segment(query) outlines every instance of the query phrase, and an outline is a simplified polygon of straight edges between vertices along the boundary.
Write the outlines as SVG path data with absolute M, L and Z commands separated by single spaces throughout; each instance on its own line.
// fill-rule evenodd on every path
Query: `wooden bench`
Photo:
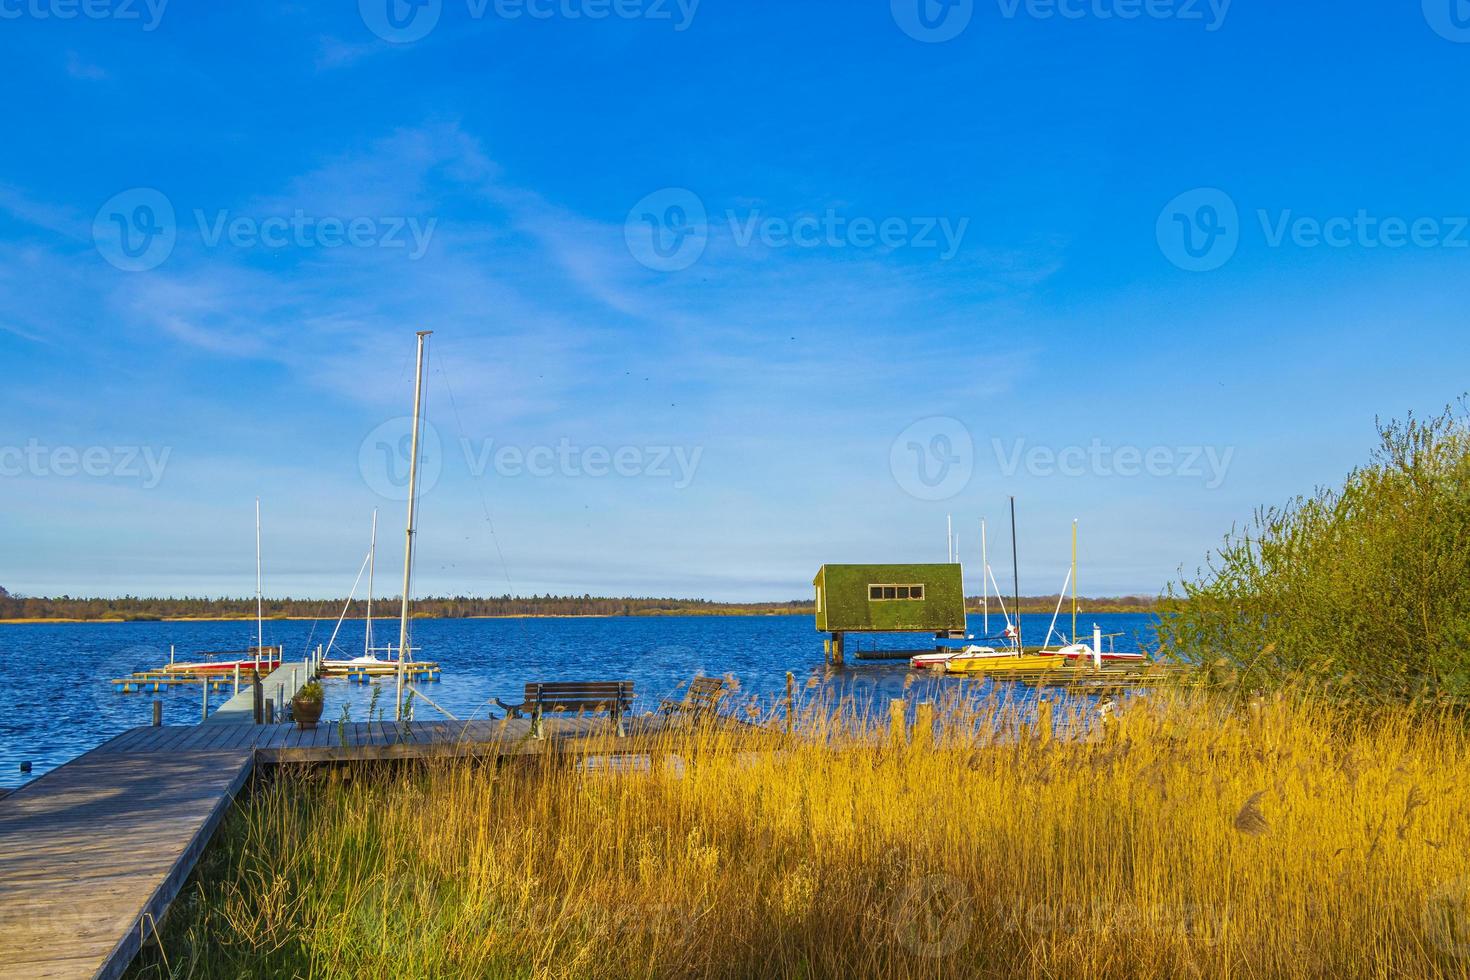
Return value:
M 691 681 L 682 700 L 664 699 L 659 709 L 666 715 L 684 714 L 697 718 L 707 714 L 714 714 L 719 701 L 728 691 L 726 682 L 721 678 L 698 676 Z
M 545 714 L 598 712 L 607 711 L 619 736 L 625 735 L 623 719 L 631 710 L 634 697 L 634 681 L 598 681 L 594 682 L 529 682 L 525 685 L 523 703 L 516 705 L 507 704 L 497 698 L 495 702 L 513 718 L 519 718 L 529 711 L 532 721 L 532 735 L 539 738 L 544 736 L 542 719 Z

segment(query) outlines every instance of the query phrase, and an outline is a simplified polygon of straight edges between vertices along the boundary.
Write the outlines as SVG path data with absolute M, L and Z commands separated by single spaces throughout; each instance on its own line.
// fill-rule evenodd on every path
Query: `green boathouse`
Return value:
M 963 637 L 966 627 L 962 566 L 958 563 L 940 564 L 830 564 L 821 566 L 814 579 L 816 631 L 830 633 L 827 649 L 829 660 L 841 664 L 843 657 L 843 638 L 846 633 L 929 633 L 940 638 Z

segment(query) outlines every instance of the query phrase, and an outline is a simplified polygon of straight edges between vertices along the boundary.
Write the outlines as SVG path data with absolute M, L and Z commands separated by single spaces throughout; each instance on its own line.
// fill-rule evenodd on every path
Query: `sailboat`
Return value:
M 366 598 L 365 642 L 362 655 L 349 658 L 329 658 L 322 661 L 321 668 L 324 675 L 351 674 L 355 675 L 382 676 L 397 674 L 397 663 L 392 657 L 393 647 L 374 648 L 373 643 L 373 604 L 378 513 L 376 507 L 373 512 L 370 547 L 366 561 L 368 577 L 368 586 Z M 335 648 L 336 629 L 327 645 L 328 653 Z M 355 596 L 356 582 L 349 596 L 348 607 Z M 389 659 L 380 658 L 379 653 L 389 654 Z M 338 619 L 338 630 L 341 625 L 342 619 Z M 343 618 L 347 611 L 344 607 Z
M 1093 645 L 1078 642 L 1077 625 L 1077 520 L 1072 524 L 1072 563 L 1059 595 L 1057 607 L 1041 648 L 1028 653 L 1022 645 L 1019 624 L 1019 588 L 1016 593 L 1017 622 L 1012 623 L 997 583 L 996 590 L 1007 625 L 999 637 L 988 637 L 988 587 L 994 580 L 986 552 L 985 524 L 982 520 L 982 566 L 985 626 L 987 639 L 1003 639 L 1008 645 L 1001 647 L 970 645 L 958 651 L 945 651 L 915 656 L 910 661 L 911 669 L 940 671 L 951 674 L 988 673 L 1007 671 L 1046 669 L 1090 663 L 1094 665 L 1148 662 L 1143 653 L 1102 650 L 1100 633 L 1095 628 Z M 1056 626 L 1069 584 L 1072 590 L 1072 626 L 1071 643 Z M 1014 497 L 1012 501 L 1013 564 L 1015 559 L 1015 537 Z M 1055 649 L 1049 647 L 1054 635 L 1061 641 Z
M 280 646 L 266 647 L 263 642 L 263 602 L 260 501 L 257 496 L 255 503 L 255 523 L 257 578 L 257 644 L 242 651 L 203 652 L 199 655 L 212 658 L 202 662 L 171 663 L 165 668 L 166 672 L 194 674 L 231 674 L 236 670 L 256 670 L 265 675 L 282 664 L 282 650 Z M 224 660 L 212 659 L 221 656 L 233 656 L 234 659 Z

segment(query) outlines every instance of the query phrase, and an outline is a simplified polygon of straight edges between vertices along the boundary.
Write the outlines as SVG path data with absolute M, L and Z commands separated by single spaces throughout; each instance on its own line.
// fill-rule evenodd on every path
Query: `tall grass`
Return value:
M 824 712 L 809 720 L 801 738 L 700 728 L 590 747 L 593 752 L 636 746 L 640 756 L 622 764 L 540 756 L 498 766 L 461 760 L 392 773 L 297 770 L 260 787 L 230 820 L 166 924 L 161 947 L 144 955 L 136 976 L 487 977 L 1470 977 L 1470 795 L 1470 737 L 1451 713 L 1401 708 L 1372 715 L 1282 695 L 1239 710 L 1183 695 L 1139 699 L 1104 724 L 1090 707 L 1070 717 L 1071 735 L 1044 739 L 1021 711 L 989 701 L 946 705 L 932 737 Z
M 1188 659 L 1222 663 L 1233 669 L 1248 689 L 1301 681 L 1361 700 L 1394 701 L 1470 696 L 1470 432 L 1463 402 L 1428 421 L 1411 418 L 1379 426 L 1380 443 L 1368 464 L 1351 474 L 1341 489 L 1324 489 L 1280 507 L 1260 510 L 1249 528 L 1232 531 L 1195 577 L 1181 582 L 1166 600 L 1161 638 L 1166 650 Z

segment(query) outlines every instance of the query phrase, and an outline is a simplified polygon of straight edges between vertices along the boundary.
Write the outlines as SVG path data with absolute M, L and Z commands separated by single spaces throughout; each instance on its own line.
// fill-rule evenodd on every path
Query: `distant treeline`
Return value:
M 696 599 L 552 596 L 433 597 L 414 600 L 413 612 L 416 618 L 541 617 L 611 616 L 812 614 L 811 601 L 735 603 Z M 150 598 L 127 596 L 119 598 L 27 597 L 11 595 L 0 588 L 0 620 L 153 621 L 187 619 L 253 619 L 257 613 L 255 598 Z M 343 612 L 344 600 L 308 600 L 287 598 L 265 598 L 263 608 L 265 618 L 335 619 Z M 1079 600 L 1089 612 L 1144 612 L 1152 610 L 1155 600 L 1145 597 Z M 1023 612 L 1051 612 L 1056 606 L 1057 596 L 1022 597 L 1021 606 Z M 392 618 L 398 614 L 395 600 L 386 597 L 374 602 L 375 617 Z M 348 616 L 361 619 L 367 612 L 366 602 L 358 599 L 348 607 Z M 973 596 L 967 603 L 973 612 L 981 610 L 981 598 Z M 990 611 L 999 613 L 999 602 L 991 596 Z

